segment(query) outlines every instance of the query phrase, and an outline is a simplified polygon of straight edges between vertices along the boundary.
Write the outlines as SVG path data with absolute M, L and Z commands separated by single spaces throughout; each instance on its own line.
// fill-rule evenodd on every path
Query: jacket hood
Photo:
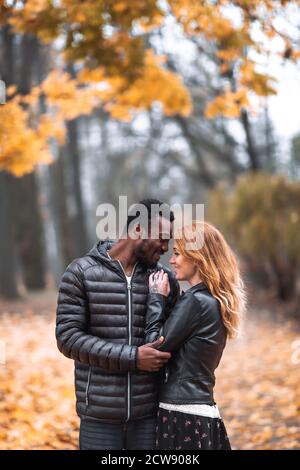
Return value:
M 88 256 L 94 258 L 94 259 L 110 268 L 110 269 L 119 271 L 119 264 L 116 260 L 112 260 L 108 257 L 107 252 L 113 245 L 115 241 L 107 239 L 107 240 L 100 241 L 95 244 L 92 249 L 88 252 L 86 256 Z
M 107 255 L 107 250 L 111 250 L 110 249 L 115 243 L 115 241 L 107 239 L 108 240 L 100 241 L 94 245 L 92 249 L 87 253 L 87 256 L 90 256 L 96 259 L 103 261 L 103 257 L 106 261 L 110 261 L 109 257 Z

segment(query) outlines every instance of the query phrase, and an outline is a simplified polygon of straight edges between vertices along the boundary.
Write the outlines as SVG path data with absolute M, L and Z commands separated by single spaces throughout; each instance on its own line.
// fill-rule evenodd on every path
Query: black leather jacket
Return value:
M 182 294 L 169 316 L 165 309 L 166 297 L 160 294 L 149 294 L 148 301 L 146 336 L 146 341 L 152 341 L 162 334 L 166 340 L 158 349 L 171 352 L 172 356 L 165 369 L 165 373 L 160 386 L 159 398 L 161 402 L 179 404 L 215 404 L 213 393 L 215 382 L 214 372 L 220 361 L 226 342 L 226 330 L 223 324 L 220 313 L 219 302 L 212 296 L 204 283 L 199 283 Z
M 108 241 L 96 245 L 87 255 L 72 262 L 68 267 L 60 282 L 57 310 L 56 335 L 58 348 L 66 356 L 75 360 L 75 371 L 76 407 L 79 417 L 87 416 L 104 422 L 119 423 L 155 415 L 157 408 L 159 374 L 144 372 L 136 368 L 137 348 L 145 342 L 145 323 L 149 273 L 154 270 L 147 270 L 141 263 L 136 263 L 130 284 L 128 284 L 123 270 L 118 261 L 109 259 L 106 252 L 113 244 Z M 174 306 L 179 293 L 179 286 L 174 276 L 169 269 L 163 268 L 171 279 L 172 292 L 168 299 L 168 310 Z M 161 269 L 162 265 L 158 264 L 156 269 Z

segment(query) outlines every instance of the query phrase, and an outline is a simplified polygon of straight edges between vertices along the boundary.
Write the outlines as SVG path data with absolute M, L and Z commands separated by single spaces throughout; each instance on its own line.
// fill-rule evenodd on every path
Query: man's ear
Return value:
M 146 233 L 142 226 L 138 223 L 136 225 L 135 223 L 130 231 L 130 234 L 131 238 L 136 239 L 134 240 L 141 239 L 145 238 L 145 233 Z
M 136 231 L 138 234 L 140 239 L 144 239 L 148 238 L 146 236 L 146 231 L 144 227 L 139 224 L 138 223 L 136 227 Z
M 140 238 L 140 224 L 135 224 L 133 225 L 132 225 L 129 232 L 130 238 L 133 238 L 131 239 L 136 240 Z

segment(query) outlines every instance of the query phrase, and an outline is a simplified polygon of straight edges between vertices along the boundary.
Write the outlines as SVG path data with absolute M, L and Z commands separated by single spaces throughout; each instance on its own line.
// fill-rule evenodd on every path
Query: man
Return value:
M 59 350 L 67 357 L 74 359 L 75 367 L 76 410 L 81 419 L 80 426 L 80 449 L 93 449 L 97 450 L 114 449 L 154 449 L 157 405 L 157 394 L 158 372 L 171 356 L 169 352 L 162 352 L 155 349 L 163 342 L 162 338 L 150 344 L 144 344 L 144 334 L 149 274 L 162 268 L 158 263 L 160 256 L 168 250 L 169 236 L 163 234 L 167 224 L 172 235 L 173 212 L 167 221 L 161 212 L 159 216 L 159 230 L 158 237 L 148 238 L 144 236 L 136 239 L 129 230 L 127 239 L 121 239 L 114 244 L 110 241 L 100 242 L 87 255 L 72 262 L 68 267 L 61 280 L 58 299 L 56 335 Z M 169 269 L 163 268 L 169 275 L 171 290 L 166 307 L 169 311 L 176 302 L 180 287 Z M 151 205 L 163 203 L 153 199 L 147 199 L 140 202 L 146 209 L 149 223 L 147 237 L 151 236 Z M 135 218 L 129 215 L 127 223 L 127 233 Z M 143 228 L 138 223 L 135 228 L 137 233 L 142 233 Z

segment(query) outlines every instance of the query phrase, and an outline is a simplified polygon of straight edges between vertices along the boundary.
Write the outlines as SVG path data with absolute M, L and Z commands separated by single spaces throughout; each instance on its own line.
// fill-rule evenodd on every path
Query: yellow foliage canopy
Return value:
M 227 91 L 222 95 L 220 95 L 213 101 L 208 104 L 205 111 L 205 117 L 209 118 L 213 118 L 218 115 L 222 115 L 229 118 L 236 118 L 240 116 L 241 107 L 247 107 L 249 104 L 246 88 L 241 88 L 235 92 Z
M 0 106 L 0 168 L 13 172 L 17 177 L 31 171 L 37 163 L 49 163 L 51 160 L 51 155 L 47 143 L 43 134 L 43 129 L 33 129 L 28 126 L 28 114 L 20 105 L 17 100 L 11 100 L 4 106 Z
M 39 86 L 33 87 L 30 94 L 22 97 L 17 95 L 0 108 L 0 169 L 8 170 L 19 176 L 31 171 L 37 163 L 48 163 L 52 160 L 49 145 L 49 138 L 56 138 L 61 145 L 64 141 L 65 131 L 65 120 L 71 120 L 83 114 L 89 115 L 95 107 L 104 106 L 116 119 L 129 120 L 134 112 L 150 108 L 153 102 L 160 102 L 166 115 L 178 113 L 185 115 L 190 114 L 192 106 L 189 95 L 179 77 L 160 67 L 158 58 L 149 50 L 146 55 L 145 64 L 143 71 L 138 79 L 128 86 L 127 80 L 121 76 L 105 77 L 105 71 L 102 67 L 93 70 L 83 69 L 76 80 L 71 78 L 69 74 L 53 70 Z M 43 94 L 47 108 L 47 113 L 40 115 L 38 111 L 38 97 Z M 15 85 L 8 90 L 11 96 L 17 91 Z
M 149 109 L 155 101 L 160 102 L 162 106 L 164 114 L 168 116 L 178 113 L 185 116 L 189 115 L 192 110 L 192 103 L 188 92 L 184 87 L 181 81 L 180 77 L 159 66 L 157 57 L 149 50 L 146 55 L 143 74 L 130 86 L 116 94 L 116 98 L 107 104 L 106 108 L 114 118 L 129 120 L 132 118 L 132 114 L 138 110 Z
M 275 82 L 276 80 L 275 78 L 265 74 L 259 73 L 255 70 L 255 64 L 247 59 L 241 68 L 241 73 L 240 84 L 252 90 L 259 96 L 265 96 L 269 95 L 276 94 L 276 90 L 268 83 L 272 81 Z
M 115 118 L 129 120 L 135 111 L 149 109 L 153 102 L 160 102 L 166 115 L 179 113 L 186 116 L 192 111 L 191 99 L 179 77 L 166 69 L 152 51 L 146 48 L 143 33 L 160 25 L 169 11 L 156 0 L 144 2 L 137 0 L 61 0 L 57 2 L 49 0 L 27 0 L 1 6 L 0 23 L 11 26 L 16 33 L 35 34 L 43 41 L 50 42 L 60 38 L 63 57 L 69 61 L 77 62 L 81 71 L 77 80 L 54 70 L 39 87 L 34 87 L 28 96 L 9 102 L 0 109 L 0 168 L 7 169 L 19 175 L 32 170 L 36 163 L 49 161 L 48 139 L 54 137 L 63 140 L 65 119 L 73 119 L 82 114 L 88 114 L 97 106 L 104 106 Z M 271 85 L 273 78 L 256 70 L 255 63 L 249 60 L 245 51 L 251 47 L 259 54 L 264 54 L 266 50 L 262 42 L 258 42 L 252 35 L 252 24 L 258 25 L 262 33 L 268 38 L 281 38 L 285 45 L 282 57 L 296 62 L 300 57 L 299 44 L 285 32 L 276 30 L 276 19 L 289 5 L 300 5 L 300 0 L 240 0 L 233 2 L 226 0 L 215 2 L 208 0 L 168 0 L 168 5 L 177 21 L 183 28 L 187 35 L 202 36 L 215 45 L 215 55 L 222 74 L 234 65 L 237 79 L 236 90 L 225 89 L 207 108 L 205 114 L 209 119 L 221 114 L 232 119 L 238 117 L 242 107 L 250 108 L 249 94 L 253 93 L 259 96 L 274 94 L 275 90 Z M 39 117 L 38 98 L 42 92 L 46 98 L 47 116 Z M 240 19 L 238 26 L 228 13 L 228 7 L 235 9 Z

